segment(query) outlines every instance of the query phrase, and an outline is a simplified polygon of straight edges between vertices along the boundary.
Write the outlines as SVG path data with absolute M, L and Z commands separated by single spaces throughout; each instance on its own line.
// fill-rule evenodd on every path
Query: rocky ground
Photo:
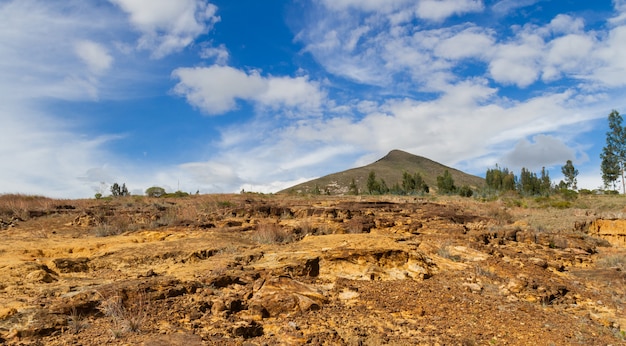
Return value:
M 626 224 L 623 220 L 624 203 L 617 197 L 591 196 L 572 205 L 533 200 L 500 199 L 487 202 L 464 198 L 366 197 L 298 197 L 246 194 L 160 199 L 129 197 L 107 200 L 62 201 L 14 196 L 0 200 L 0 344 L 15 345 L 302 345 L 571 345 L 617 345 L 626 343 Z

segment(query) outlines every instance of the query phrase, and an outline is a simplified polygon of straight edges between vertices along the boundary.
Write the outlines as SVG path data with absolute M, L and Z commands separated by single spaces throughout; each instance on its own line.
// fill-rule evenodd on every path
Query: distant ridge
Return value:
M 374 171 L 378 179 L 384 179 L 389 188 L 396 183 L 401 183 L 403 172 L 407 172 L 410 174 L 419 173 L 431 190 L 436 190 L 437 184 L 436 177 L 448 170 L 454 179 L 455 185 L 459 187 L 465 185 L 475 188 L 482 187 L 485 179 L 467 174 L 461 171 L 444 165 L 424 157 L 415 155 L 399 150 L 392 150 L 387 155 L 371 164 L 361 167 L 355 168 L 332 174 L 296 185 L 278 192 L 281 193 L 312 193 L 316 186 L 323 194 L 327 191 L 331 194 L 348 194 L 350 184 L 353 178 L 361 194 L 367 192 L 367 179 L 370 172 Z

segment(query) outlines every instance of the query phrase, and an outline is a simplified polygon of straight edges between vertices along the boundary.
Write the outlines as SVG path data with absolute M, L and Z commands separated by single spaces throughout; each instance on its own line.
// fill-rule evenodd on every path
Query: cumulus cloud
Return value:
M 209 31 L 215 23 L 220 22 L 220 17 L 216 15 L 217 11 L 216 6 L 204 0 L 179 0 L 175 1 L 165 0 L 109 0 L 130 15 L 130 21 L 137 30 L 142 33 L 138 41 L 138 48 L 151 50 L 153 57 L 158 58 L 179 51 L 191 44 L 196 37 Z
M 250 101 L 262 107 L 268 107 L 276 109 L 284 107 L 289 108 L 296 108 L 305 113 L 316 112 L 321 106 L 326 94 L 321 90 L 319 84 L 311 81 L 306 76 L 294 77 L 262 77 L 258 71 L 247 72 L 227 66 L 214 65 L 209 67 L 180 68 L 173 71 L 172 76 L 179 80 L 173 90 L 175 94 L 185 97 L 189 103 L 212 115 L 222 114 L 237 108 L 237 100 Z
M 521 139 L 515 146 L 513 150 L 507 153 L 501 160 L 504 165 L 514 169 L 524 167 L 533 170 L 537 170 L 542 167 L 546 167 L 564 164 L 568 160 L 575 160 L 575 152 L 567 145 L 557 138 L 546 135 L 535 135 L 530 142 L 527 138 Z

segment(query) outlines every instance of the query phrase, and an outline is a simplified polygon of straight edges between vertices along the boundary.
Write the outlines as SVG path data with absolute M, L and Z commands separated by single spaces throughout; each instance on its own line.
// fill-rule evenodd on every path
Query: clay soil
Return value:
M 513 197 L 484 201 L 473 198 L 362 196 L 343 197 L 240 194 L 236 195 L 209 195 L 169 198 L 126 197 L 107 200 L 57 200 L 25 196 L 0 196 L 0 344 L 22 345 L 466 345 L 620 345 L 626 340 L 626 232 L 618 222 L 624 218 L 623 196 L 581 196 L 574 202 Z

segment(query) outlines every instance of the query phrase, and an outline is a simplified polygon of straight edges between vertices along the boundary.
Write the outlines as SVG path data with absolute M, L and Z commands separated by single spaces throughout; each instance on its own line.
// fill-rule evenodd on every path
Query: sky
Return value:
M 479 176 L 497 164 L 518 172 L 523 166 L 538 173 L 544 166 L 555 183 L 562 179 L 561 168 L 569 159 L 579 171 L 578 187 L 592 189 L 602 187 L 599 154 L 605 144 L 608 114 L 614 109 L 626 113 L 626 0 L 197 0 L 0 0 L 0 192 L 44 195 L 59 198 L 88 198 L 99 192 L 107 194 L 112 183 L 126 184 L 132 194 L 141 194 L 151 185 L 194 193 L 274 192 L 304 181 L 373 162 L 397 148 Z

